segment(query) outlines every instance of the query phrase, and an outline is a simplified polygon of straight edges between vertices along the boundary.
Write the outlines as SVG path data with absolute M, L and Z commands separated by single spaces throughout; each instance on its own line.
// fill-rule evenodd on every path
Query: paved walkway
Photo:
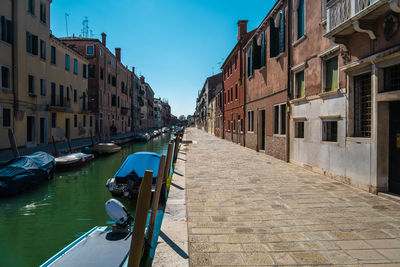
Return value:
M 371 264 L 375 266 L 380 263 L 392 266 L 400 266 L 400 204 L 347 186 L 299 167 L 286 163 L 210 135 L 193 128 L 187 128 L 187 138 L 196 142 L 188 146 L 186 161 L 186 196 L 189 242 L 189 257 L 191 266 L 218 265 L 320 265 L 350 265 L 358 266 Z

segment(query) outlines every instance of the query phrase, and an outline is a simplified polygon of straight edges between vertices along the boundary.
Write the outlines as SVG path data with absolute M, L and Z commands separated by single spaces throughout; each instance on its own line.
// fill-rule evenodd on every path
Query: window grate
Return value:
M 354 78 L 354 137 L 371 137 L 371 107 L 372 109 L 371 102 L 371 74 L 367 73 Z

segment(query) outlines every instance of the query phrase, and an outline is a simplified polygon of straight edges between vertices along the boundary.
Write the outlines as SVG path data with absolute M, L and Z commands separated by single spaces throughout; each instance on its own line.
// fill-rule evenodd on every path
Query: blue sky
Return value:
M 192 114 L 195 108 L 195 101 L 198 93 L 207 77 L 220 72 L 220 66 L 235 44 L 237 35 L 237 21 L 241 19 L 249 20 L 248 30 L 256 28 L 276 1 L 256 0 L 245 1 L 233 0 L 53 0 L 51 7 L 51 28 L 54 35 L 58 37 L 66 36 L 65 12 L 69 14 L 68 21 L 69 35 L 81 33 L 82 25 L 85 15 L 89 20 L 89 26 L 94 38 L 101 39 L 101 32 L 107 33 L 107 47 L 113 52 L 115 47 L 122 47 L 122 62 L 130 67 L 135 66 L 137 75 L 144 75 L 158 97 L 167 98 L 172 108 L 172 113 L 178 116 Z

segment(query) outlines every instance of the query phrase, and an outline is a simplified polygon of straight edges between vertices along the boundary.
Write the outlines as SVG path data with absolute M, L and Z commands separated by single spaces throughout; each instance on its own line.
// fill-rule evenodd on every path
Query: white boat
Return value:
M 77 166 L 85 163 L 93 159 L 94 157 L 94 155 L 92 154 L 78 153 L 71 153 L 73 154 L 69 154 L 65 155 L 55 158 L 57 168 L 62 167 L 68 167 Z
M 121 147 L 113 143 L 99 143 L 93 146 L 93 150 L 95 153 L 102 154 L 109 154 L 119 152 L 121 149 Z
M 168 133 L 169 132 L 169 128 L 167 127 L 163 127 L 162 130 L 163 133 Z

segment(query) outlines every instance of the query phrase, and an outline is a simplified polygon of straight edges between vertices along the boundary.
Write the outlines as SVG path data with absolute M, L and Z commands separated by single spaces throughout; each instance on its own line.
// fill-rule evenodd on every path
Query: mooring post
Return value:
M 168 146 L 168 149 L 166 162 L 164 174 L 164 184 L 166 185 L 167 180 L 169 176 L 170 170 L 171 168 L 172 154 L 174 147 L 174 143 L 172 142 L 170 142 Z
M 150 206 L 151 192 L 153 173 L 152 171 L 147 170 L 144 175 L 139 191 L 136 208 L 136 212 L 134 221 L 134 225 L 132 235 L 129 254 L 128 267 L 139 267 L 142 251 L 144 241 L 144 237 L 147 219 L 148 211 Z
M 54 137 L 53 135 L 52 137 L 52 141 L 54 152 L 55 157 L 59 156 L 58 155 L 58 154 L 55 142 Z
M 16 158 L 20 156 L 16 143 L 15 137 L 12 130 L 9 127 L 8 131 L 8 135 L 10 144 L 11 145 L 14 157 Z
M 70 145 L 70 140 L 71 139 L 67 138 L 67 142 L 70 154 L 71 152 L 72 154 L 71 143 Z
M 162 187 L 162 183 L 164 179 L 165 161 L 165 157 L 166 156 L 162 155 L 159 166 L 157 178 L 156 182 L 155 191 L 153 196 L 153 200 L 151 210 L 151 215 L 148 227 L 147 236 L 148 242 L 151 246 L 154 229 L 154 226 L 158 209 L 159 202 L 160 198 L 160 195 Z M 150 250 L 150 248 L 147 249 Z
M 175 143 L 174 152 L 173 163 L 176 163 L 178 154 L 179 143 L 180 137 L 180 135 L 179 132 L 175 138 Z

